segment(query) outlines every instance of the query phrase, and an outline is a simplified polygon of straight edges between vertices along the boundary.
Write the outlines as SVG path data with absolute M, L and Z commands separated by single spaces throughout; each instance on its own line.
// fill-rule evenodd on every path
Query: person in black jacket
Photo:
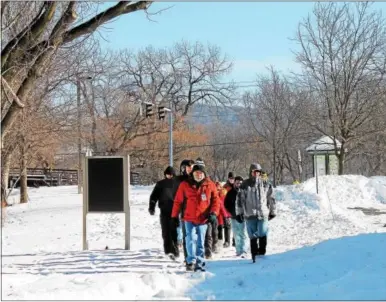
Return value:
M 236 255 L 245 258 L 247 254 L 246 249 L 246 237 L 245 233 L 246 225 L 245 221 L 238 221 L 236 213 L 236 201 L 237 195 L 240 189 L 243 179 L 241 176 L 237 176 L 234 180 L 231 190 L 229 190 L 225 197 L 224 202 L 224 206 L 226 209 L 232 216 L 231 222 L 233 235 L 235 239 Z
M 173 206 L 174 196 L 178 188 L 179 183 L 177 181 L 175 177 L 175 173 L 174 168 L 170 166 L 165 169 L 164 174 L 165 178 L 157 182 L 150 196 L 149 207 L 149 211 L 150 215 L 154 215 L 157 200 L 160 211 L 160 224 L 161 224 L 164 252 L 172 258 L 176 258 L 179 257 L 179 251 L 177 237 L 177 229 L 173 225 L 171 218 L 171 215 Z

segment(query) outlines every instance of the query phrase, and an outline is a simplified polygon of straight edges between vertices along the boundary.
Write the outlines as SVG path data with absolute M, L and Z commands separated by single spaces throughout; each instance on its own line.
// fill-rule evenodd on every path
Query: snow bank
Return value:
M 276 196 L 279 201 L 296 206 L 300 203 L 311 210 L 315 210 L 328 209 L 329 203 L 342 206 L 375 206 L 381 203 L 386 204 L 386 176 L 380 176 L 367 178 L 367 177 L 356 175 L 350 175 L 336 176 L 332 175 L 330 176 L 322 176 L 318 178 L 318 195 L 316 192 L 316 179 L 312 178 L 298 185 L 286 186 L 279 186 L 276 191 Z
M 323 242 L 314 246 L 306 247 L 280 254 L 272 255 L 260 258 L 256 264 L 251 264 L 246 261 L 236 260 L 225 261 L 221 260 L 211 263 L 211 271 L 213 275 L 197 285 L 188 292 L 192 299 L 203 300 L 335 300 L 382 300 L 386 299 L 385 277 L 386 273 L 386 258 L 384 254 L 386 243 L 386 234 L 368 234 L 348 237 Z

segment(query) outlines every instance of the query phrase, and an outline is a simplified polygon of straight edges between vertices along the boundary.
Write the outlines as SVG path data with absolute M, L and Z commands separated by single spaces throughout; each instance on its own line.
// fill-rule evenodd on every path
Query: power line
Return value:
M 259 141 L 245 141 L 241 142 L 231 142 L 225 143 L 205 144 L 198 145 L 178 146 L 174 148 L 176 149 L 186 149 L 193 148 L 212 147 L 218 146 L 235 145 L 250 144 L 259 143 Z M 168 147 L 164 147 L 162 148 L 157 148 L 137 149 L 132 149 L 133 152 L 154 151 L 157 151 L 168 150 Z M 65 156 L 72 155 L 74 156 L 78 154 L 76 153 L 60 153 L 55 155 L 56 156 Z M 97 152 L 100 153 L 105 153 L 103 152 Z
M 260 141 L 245 141 L 243 142 L 235 142 L 208 144 L 197 145 L 179 146 L 174 148 L 177 149 L 182 149 L 187 148 L 185 149 L 192 148 L 211 147 L 218 146 L 232 145 L 249 144 L 257 143 Z M 155 151 L 168 150 L 168 148 L 163 147 L 165 148 L 160 148 L 150 149 L 152 148 L 146 149 L 140 149 L 138 150 L 134 149 L 133 151 L 139 152 L 146 151 Z

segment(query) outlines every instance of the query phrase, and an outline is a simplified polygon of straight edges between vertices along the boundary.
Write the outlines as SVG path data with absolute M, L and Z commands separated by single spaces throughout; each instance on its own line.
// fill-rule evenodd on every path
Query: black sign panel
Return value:
M 123 158 L 88 158 L 88 212 L 124 212 L 124 191 L 123 168 Z

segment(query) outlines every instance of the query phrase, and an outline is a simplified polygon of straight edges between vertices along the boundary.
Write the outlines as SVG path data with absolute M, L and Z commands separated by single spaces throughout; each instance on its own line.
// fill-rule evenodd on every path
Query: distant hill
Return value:
M 193 107 L 187 116 L 187 121 L 192 124 L 209 125 L 216 121 L 221 121 L 219 122 L 225 123 L 238 124 L 239 122 L 238 114 L 243 108 L 239 106 L 231 107 L 217 106 L 201 105 L 193 106 Z

